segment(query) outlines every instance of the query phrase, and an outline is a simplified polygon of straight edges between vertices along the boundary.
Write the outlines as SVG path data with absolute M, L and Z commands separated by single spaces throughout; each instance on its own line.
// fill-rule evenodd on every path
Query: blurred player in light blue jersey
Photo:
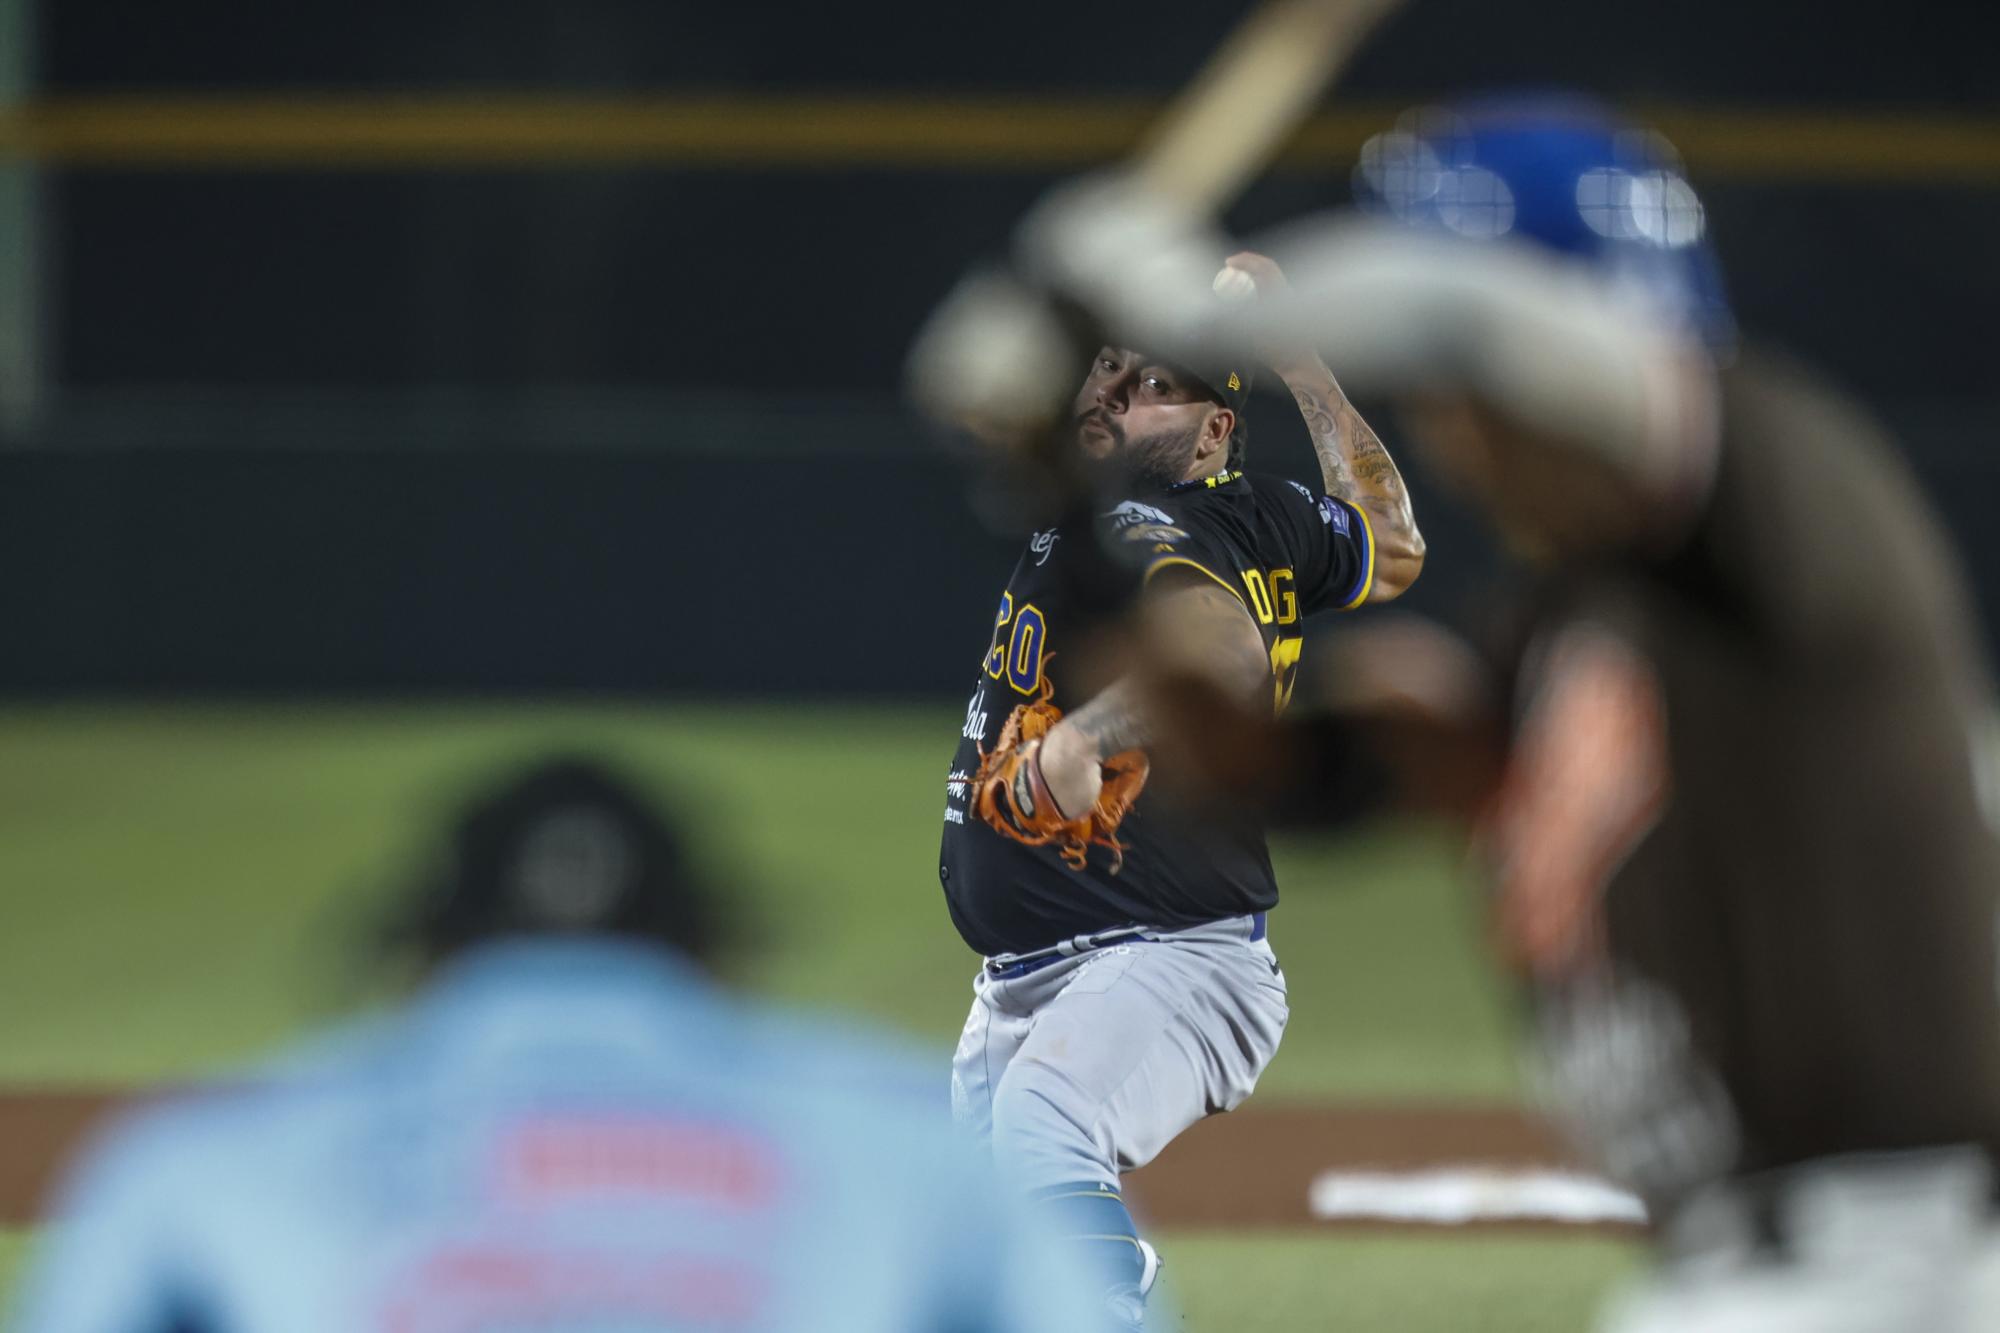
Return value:
M 449 863 L 419 897 L 404 934 L 432 967 L 424 992 L 400 1014 L 338 1035 L 245 1082 L 137 1113 L 84 1159 L 26 1284 L 16 1326 L 25 1333 L 469 1333 L 813 1330 L 817 1333 L 1061 1333 L 1092 1328 L 1093 1294 L 1069 1284 L 1064 1256 L 1020 1228 L 959 1149 L 929 1066 L 855 1031 L 756 1010 L 719 992 L 696 967 L 714 945 L 713 902 L 695 887 L 673 834 L 616 779 L 585 762 L 542 765 L 470 810 L 456 831 Z

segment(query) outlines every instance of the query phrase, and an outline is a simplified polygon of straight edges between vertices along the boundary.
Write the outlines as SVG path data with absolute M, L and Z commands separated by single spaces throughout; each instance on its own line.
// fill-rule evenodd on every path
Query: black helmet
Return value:
M 407 894 L 391 929 L 392 939 L 435 961 L 480 940 L 501 935 L 615 934 L 643 938 L 700 958 L 709 957 L 717 942 L 716 905 L 691 868 L 682 840 L 640 788 L 596 760 L 566 756 L 539 761 L 465 805 L 434 868 Z

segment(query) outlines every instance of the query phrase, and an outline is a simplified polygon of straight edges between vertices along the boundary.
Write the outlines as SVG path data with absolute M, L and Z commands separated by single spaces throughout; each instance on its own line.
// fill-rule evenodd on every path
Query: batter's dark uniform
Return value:
M 1980 805 L 1974 766 L 1993 703 L 1972 613 L 1937 519 L 1877 431 L 1789 368 L 1755 363 L 1725 375 L 1725 426 L 1712 499 L 1691 538 L 1671 556 L 1567 574 L 1539 589 L 1517 663 L 1513 803 L 1503 796 L 1493 836 L 1556 893 L 1585 871 L 1601 951 L 1541 977 L 1535 998 L 1561 1104 L 1598 1154 L 1668 1217 L 1707 1181 L 1783 1181 L 1787 1169 L 1816 1159 L 1954 1144 L 2000 1148 L 2000 990 L 1996 990 L 1996 910 L 2000 857 Z M 1570 765 L 1536 748 L 1543 722 L 1556 742 L 1619 739 Z M 1576 779 L 1568 793 L 1523 794 L 1538 762 Z
M 1088 701 L 1100 681 L 1081 692 L 1070 671 L 1095 617 L 1079 605 L 1077 564 L 1102 564 L 1105 552 L 1146 581 L 1174 569 L 1212 580 L 1238 599 L 1255 620 L 1271 660 L 1273 707 L 1282 707 L 1292 688 L 1305 616 L 1325 608 L 1352 608 L 1366 600 L 1372 581 L 1374 547 L 1368 522 L 1360 510 L 1291 481 L 1232 472 L 1126 501 L 1098 517 L 1094 533 L 1057 528 L 1034 535 L 1004 591 L 949 775 L 939 879 L 954 923 L 971 948 L 986 955 L 1029 951 L 1084 933 L 1130 924 L 1170 929 L 1268 911 L 1279 898 L 1261 826 L 1252 820 L 1194 817 L 1145 793 L 1118 830 L 1128 849 L 1116 874 L 1107 850 L 1094 847 L 1084 870 L 1071 869 L 1054 846 L 1030 847 L 1000 835 L 969 810 L 970 782 L 1011 711 L 1053 685 L 1052 702 L 1065 713 Z

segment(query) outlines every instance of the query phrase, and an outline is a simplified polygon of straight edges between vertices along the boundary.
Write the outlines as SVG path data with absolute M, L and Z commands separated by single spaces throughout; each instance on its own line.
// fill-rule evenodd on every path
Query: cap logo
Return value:
M 1231 391 L 1238 391 L 1242 388 L 1240 377 L 1236 372 L 1232 371 L 1229 375 L 1227 382 L 1227 388 Z

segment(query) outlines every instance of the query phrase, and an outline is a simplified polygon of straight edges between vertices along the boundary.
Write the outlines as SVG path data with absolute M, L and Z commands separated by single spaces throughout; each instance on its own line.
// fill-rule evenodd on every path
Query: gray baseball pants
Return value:
M 1117 1189 L 1119 1174 L 1145 1165 L 1190 1124 L 1243 1103 L 1275 1053 L 1289 1013 L 1285 979 L 1256 921 L 1247 915 L 1115 943 L 1007 980 L 984 967 L 974 981 L 975 998 L 952 1064 L 954 1116 L 989 1145 L 1009 1182 L 1028 1190 L 1088 1182 Z

